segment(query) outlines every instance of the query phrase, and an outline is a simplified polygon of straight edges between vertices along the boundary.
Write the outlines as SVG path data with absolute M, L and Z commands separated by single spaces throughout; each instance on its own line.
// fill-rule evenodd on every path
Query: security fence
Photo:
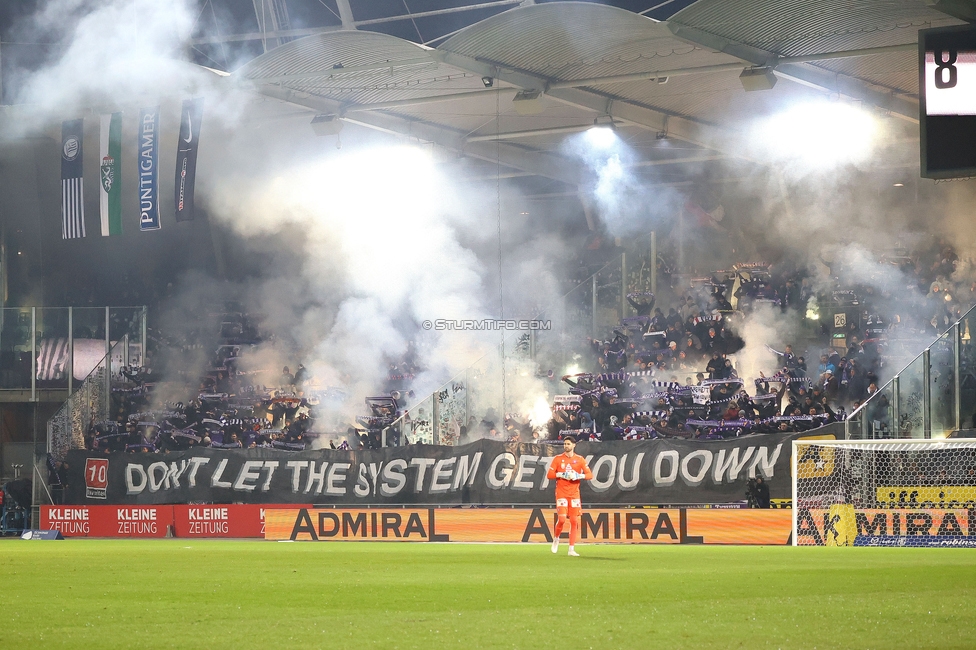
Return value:
M 845 435 L 849 439 L 910 438 L 922 439 L 941 438 L 966 425 L 976 429 L 976 350 L 971 337 L 971 325 L 976 325 L 976 307 L 973 307 L 952 325 L 851 414 L 846 423 Z

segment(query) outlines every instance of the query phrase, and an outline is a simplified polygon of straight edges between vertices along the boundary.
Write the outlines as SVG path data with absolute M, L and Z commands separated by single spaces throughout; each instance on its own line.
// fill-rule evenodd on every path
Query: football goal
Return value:
M 794 440 L 792 452 L 793 545 L 860 546 L 957 546 L 976 547 L 976 440 L 868 440 L 862 441 Z

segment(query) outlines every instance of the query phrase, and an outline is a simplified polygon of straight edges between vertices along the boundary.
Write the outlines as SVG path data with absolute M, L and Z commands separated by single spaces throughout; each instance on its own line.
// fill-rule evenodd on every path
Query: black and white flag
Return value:
M 201 121 L 202 121 L 203 97 L 189 100 L 184 100 L 183 104 L 177 154 L 175 186 L 175 213 L 177 221 L 188 221 L 194 219 L 194 196 L 195 172 Z
M 62 219 L 62 239 L 85 238 L 83 179 L 83 119 L 62 122 L 62 148 L 61 173 L 62 195 L 61 213 Z

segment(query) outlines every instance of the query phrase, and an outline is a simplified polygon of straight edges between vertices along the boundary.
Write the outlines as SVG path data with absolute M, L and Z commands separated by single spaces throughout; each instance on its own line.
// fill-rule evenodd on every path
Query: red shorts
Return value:
M 572 499 L 560 498 L 556 498 L 556 506 L 557 514 L 562 515 L 566 515 L 570 517 L 576 517 L 580 516 L 582 511 L 581 500 L 577 498 Z

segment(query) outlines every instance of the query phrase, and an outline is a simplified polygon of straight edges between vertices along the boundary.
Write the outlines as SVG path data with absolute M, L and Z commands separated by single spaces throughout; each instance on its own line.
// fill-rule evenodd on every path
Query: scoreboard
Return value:
M 940 179 L 976 176 L 976 27 L 966 26 L 920 30 L 919 37 L 920 160 L 922 177 Z

